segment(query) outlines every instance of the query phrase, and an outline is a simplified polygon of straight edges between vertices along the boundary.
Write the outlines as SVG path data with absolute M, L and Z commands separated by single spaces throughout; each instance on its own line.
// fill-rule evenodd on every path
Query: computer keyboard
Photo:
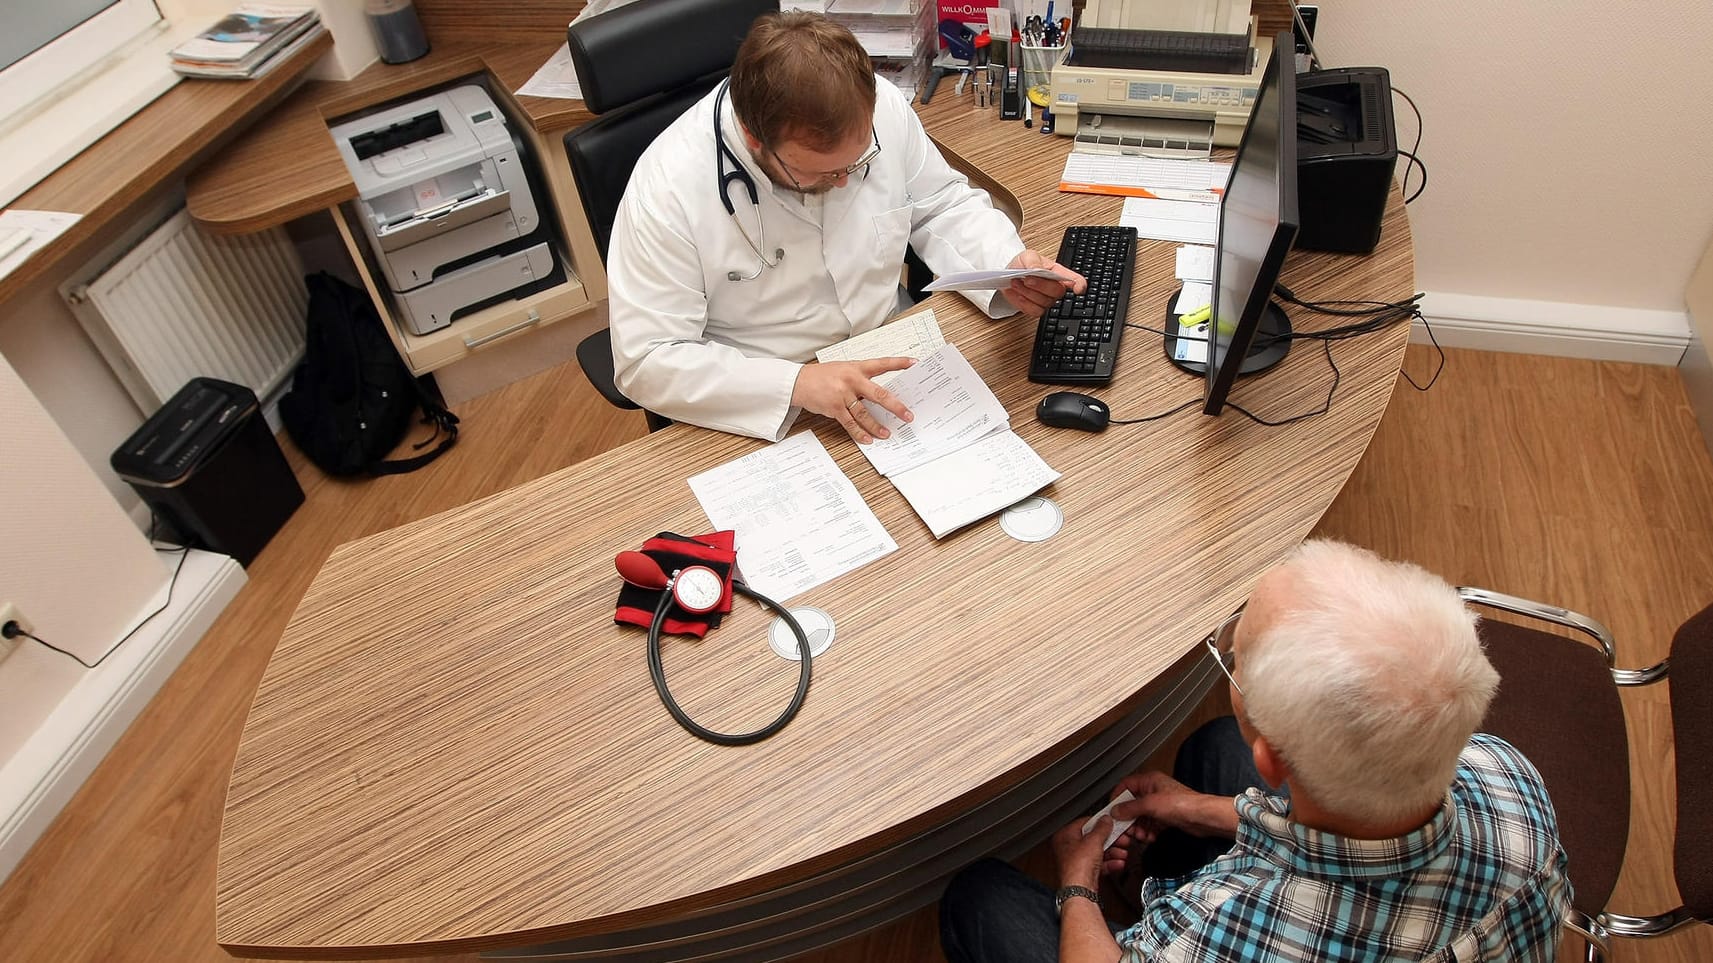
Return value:
M 1101 27 L 1084 27 L 1076 31 L 1072 64 L 1084 66 L 1195 72 L 1245 74 L 1249 70 L 1250 50 L 1247 35 Z
M 1058 262 L 1088 279 L 1085 294 L 1065 294 L 1045 311 L 1039 322 L 1028 377 L 1033 382 L 1051 384 L 1103 384 L 1111 379 L 1127 315 L 1138 234 L 1135 228 L 1110 226 L 1073 226 L 1066 229 L 1057 257 Z

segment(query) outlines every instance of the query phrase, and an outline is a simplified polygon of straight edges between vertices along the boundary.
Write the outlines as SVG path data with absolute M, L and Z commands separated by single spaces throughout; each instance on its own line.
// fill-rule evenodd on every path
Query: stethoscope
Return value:
M 771 262 L 764 252 L 766 246 L 765 225 L 760 208 L 757 186 L 754 179 L 724 140 L 721 123 L 722 105 L 729 85 L 723 81 L 714 100 L 713 125 L 716 144 L 719 191 L 723 206 L 758 259 L 759 265 L 755 272 L 746 276 L 735 270 L 726 272 L 728 281 L 749 281 L 759 277 L 764 269 L 777 268 L 783 259 L 784 252 L 782 248 L 775 249 Z M 734 182 L 742 185 L 756 215 L 758 239 L 752 239 L 736 212 L 736 206 L 728 194 Z M 728 160 L 733 168 L 729 172 L 726 168 Z
M 647 660 L 652 682 L 665 708 L 682 727 L 703 740 L 722 745 L 743 745 L 757 742 L 779 732 L 796 714 L 803 704 L 812 679 L 811 646 L 803 627 L 787 608 L 736 579 L 731 582 L 732 589 L 774 611 L 795 634 L 799 656 L 799 676 L 795 693 L 787 708 L 772 722 L 749 733 L 731 734 L 711 730 L 695 722 L 674 700 L 666 682 L 659 637 L 668 612 L 674 605 L 692 615 L 704 615 L 716 609 L 723 598 L 725 581 L 715 570 L 703 565 L 690 565 L 667 574 L 654 559 L 642 552 L 629 551 L 618 554 L 615 564 L 626 583 L 662 592 L 648 631 Z

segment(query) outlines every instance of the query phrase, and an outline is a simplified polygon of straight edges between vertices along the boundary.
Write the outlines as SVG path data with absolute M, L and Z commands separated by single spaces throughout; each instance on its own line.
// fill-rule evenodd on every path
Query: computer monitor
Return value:
M 1239 374 L 1259 373 L 1283 360 L 1289 349 L 1289 317 L 1271 301 L 1274 285 L 1299 227 L 1297 195 L 1297 105 L 1292 34 L 1284 32 L 1277 35 L 1219 207 L 1210 319 L 1206 327 L 1206 363 L 1186 360 L 1177 340 L 1197 337 L 1189 328 L 1179 329 L 1176 310 L 1168 310 L 1166 354 L 1182 367 L 1207 376 L 1203 412 L 1214 415 L 1221 413 L 1229 390 Z

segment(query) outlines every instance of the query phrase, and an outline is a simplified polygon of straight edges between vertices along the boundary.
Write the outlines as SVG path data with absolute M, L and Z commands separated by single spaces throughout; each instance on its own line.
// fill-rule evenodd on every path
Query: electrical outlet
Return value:
M 11 621 L 16 621 L 21 629 L 27 632 L 32 631 L 32 627 L 25 619 L 16 605 L 9 602 L 0 602 L 0 627 Z M 0 662 L 7 658 L 23 640 L 21 636 L 17 638 L 7 639 L 0 635 Z

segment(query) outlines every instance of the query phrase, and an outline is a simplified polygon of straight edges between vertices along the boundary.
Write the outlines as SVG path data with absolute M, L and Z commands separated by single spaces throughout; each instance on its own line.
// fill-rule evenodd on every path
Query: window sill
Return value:
M 267 112 L 303 81 L 314 64 L 333 47 L 331 35 L 325 33 L 260 78 L 244 81 L 183 79 L 131 118 L 58 167 L 16 199 L 12 206 L 24 209 L 58 211 L 81 215 L 82 219 L 0 279 L 0 303 L 71 258 L 90 255 L 99 234 L 110 229 L 113 219 L 160 189 L 184 177 L 234 135 Z
M 168 52 L 179 43 L 198 32 L 200 21 L 156 29 L 115 55 L 103 68 L 25 117 L 0 128 L 0 206 L 7 205 L 38 182 L 172 88 L 181 78 L 169 66 Z

